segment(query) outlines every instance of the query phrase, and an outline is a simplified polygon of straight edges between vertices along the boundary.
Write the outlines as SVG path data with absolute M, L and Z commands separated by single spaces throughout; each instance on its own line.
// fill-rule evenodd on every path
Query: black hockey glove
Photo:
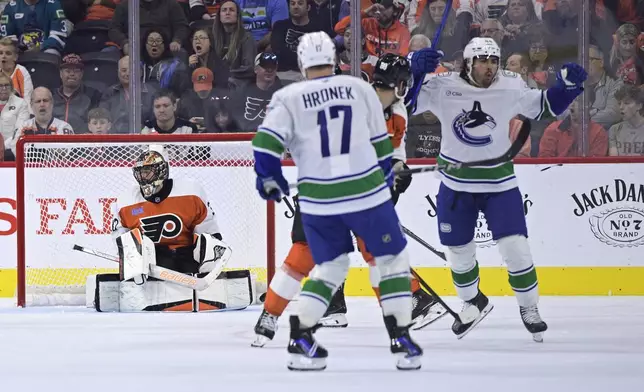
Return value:
M 412 174 L 400 175 L 396 174 L 402 170 L 406 170 L 410 168 L 402 161 L 397 159 L 392 159 L 392 169 L 394 173 L 394 191 L 399 194 L 403 193 L 407 190 L 411 183 L 412 179 Z

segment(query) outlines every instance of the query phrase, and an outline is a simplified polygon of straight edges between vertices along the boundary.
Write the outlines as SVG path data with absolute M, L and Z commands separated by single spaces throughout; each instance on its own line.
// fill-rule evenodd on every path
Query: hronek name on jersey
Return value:
M 582 217 L 587 213 L 600 207 L 606 207 L 590 216 L 589 221 L 591 231 L 598 240 L 608 245 L 616 247 L 630 247 L 644 245 L 644 210 L 640 204 L 644 204 L 644 185 L 635 183 L 627 182 L 622 179 L 616 178 L 612 184 L 602 185 L 580 194 L 574 193 L 571 196 L 575 204 L 573 211 L 575 216 Z

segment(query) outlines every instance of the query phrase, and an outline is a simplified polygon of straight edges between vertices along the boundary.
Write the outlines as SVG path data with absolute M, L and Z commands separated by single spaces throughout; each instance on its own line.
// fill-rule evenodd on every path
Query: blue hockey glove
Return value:
M 289 185 L 286 179 L 281 175 L 277 177 L 256 177 L 256 189 L 258 190 L 260 197 L 266 200 L 272 200 L 280 202 L 284 194 L 285 195 L 290 195 Z
M 579 89 L 583 91 L 583 83 L 587 78 L 587 73 L 582 66 L 574 63 L 567 63 L 562 66 L 560 71 L 556 74 L 557 81 L 564 89 L 568 90 L 572 90 Z
M 546 92 L 546 96 L 552 113 L 557 116 L 565 112 L 568 107 L 583 91 L 583 83 L 587 78 L 587 73 L 580 65 L 572 63 L 565 63 L 557 74 L 557 82 L 550 88 Z
M 414 75 L 415 80 L 424 79 L 423 75 L 434 72 L 437 68 L 440 60 L 444 55 L 443 51 L 438 51 L 431 48 L 424 48 L 408 54 L 408 60 L 410 61 L 412 74 Z

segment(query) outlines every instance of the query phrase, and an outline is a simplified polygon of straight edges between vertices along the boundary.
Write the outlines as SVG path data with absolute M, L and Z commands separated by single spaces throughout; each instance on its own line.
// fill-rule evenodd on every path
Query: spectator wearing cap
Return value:
M 231 94 L 230 101 L 230 106 L 236 122 L 240 127 L 242 131 L 250 132 L 254 132 L 261 123 L 265 116 L 265 110 L 272 97 L 273 93 L 283 87 L 283 83 L 277 77 L 278 60 L 276 55 L 272 53 L 261 53 L 256 56 L 255 63 L 255 83 L 249 84 L 236 90 Z
M 609 130 L 609 156 L 644 156 L 644 93 L 640 88 L 630 85 L 625 85 L 615 94 L 619 105 L 622 122 L 613 125 Z
M 207 124 L 206 119 L 211 117 L 209 111 L 212 109 L 213 101 L 228 96 L 228 90 L 217 88 L 213 88 L 213 81 L 214 77 L 212 71 L 206 67 L 196 68 L 192 75 L 193 88 L 182 95 L 178 105 L 177 116 L 184 119 L 188 119 L 190 123 L 194 124 L 199 131 L 213 131 L 213 124 Z
M 82 83 L 84 69 L 84 65 L 80 56 L 76 54 L 68 54 L 63 57 L 60 67 L 60 77 L 63 84 L 53 93 L 54 109 L 54 117 L 58 118 L 70 124 L 76 133 L 87 133 L 87 114 L 90 109 L 97 107 L 100 101 L 100 93 L 96 90 L 86 86 Z
M 399 19 L 404 11 L 404 5 L 398 0 L 380 0 L 379 3 L 374 4 L 361 12 L 361 25 L 366 37 L 366 50 L 370 54 L 378 57 L 385 53 L 392 53 L 400 55 L 407 55 L 410 37 L 408 29 L 400 23 Z M 342 35 L 351 22 L 350 16 L 347 16 L 339 21 L 335 26 L 335 32 Z
M 323 30 L 319 23 L 309 17 L 310 3 L 305 0 L 289 0 L 289 12 L 290 18 L 278 21 L 274 24 L 270 42 L 271 50 L 277 55 L 279 62 L 278 69 L 280 78 L 291 80 L 302 80 L 302 75 L 299 69 L 297 54 L 297 48 L 300 37 L 307 33 Z

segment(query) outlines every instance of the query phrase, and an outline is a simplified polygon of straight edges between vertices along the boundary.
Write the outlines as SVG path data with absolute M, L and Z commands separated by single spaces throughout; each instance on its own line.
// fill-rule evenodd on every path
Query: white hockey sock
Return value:
M 379 268 L 375 265 L 371 265 L 370 263 L 369 268 L 369 277 L 371 285 L 371 287 L 376 288 L 378 288 L 380 283 L 381 277 Z
M 301 328 L 310 328 L 317 324 L 326 311 L 335 292 L 344 281 L 348 272 L 350 261 L 347 254 L 339 255 L 336 259 L 317 265 L 312 272 L 310 278 L 304 285 L 297 304 L 297 308 L 295 314 L 299 317 Z
M 412 300 L 409 263 L 406 250 L 403 250 L 400 254 L 393 256 L 376 257 L 376 262 L 380 272 L 381 277 L 379 285 L 382 311 L 384 316 L 393 315 L 396 319 L 398 326 L 407 326 L 411 324 Z
M 446 254 L 448 261 L 451 265 L 451 270 L 453 282 L 458 296 L 461 300 L 466 301 L 473 299 L 479 293 L 479 266 L 475 259 L 476 245 L 473 241 L 465 245 L 456 247 L 448 246 Z
M 285 299 L 290 301 L 297 295 L 300 290 L 301 286 L 301 282 L 291 276 L 287 273 L 281 268 L 277 269 L 272 280 L 271 279 L 270 289 L 276 294 L 281 297 Z
M 527 238 L 521 235 L 514 235 L 502 238 L 498 241 L 499 251 L 508 269 L 509 283 L 515 293 L 519 306 L 525 307 L 536 305 L 539 299 L 537 273 L 533 263 Z

